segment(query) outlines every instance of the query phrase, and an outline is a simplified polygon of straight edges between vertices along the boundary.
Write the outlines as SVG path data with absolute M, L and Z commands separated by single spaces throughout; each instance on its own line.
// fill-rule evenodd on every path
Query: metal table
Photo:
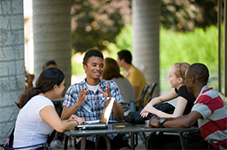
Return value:
M 139 125 L 123 123 L 112 123 L 114 124 L 109 124 L 107 129 L 97 130 L 83 130 L 73 129 L 69 131 L 65 131 L 64 134 L 65 134 L 64 147 L 65 150 L 67 149 L 68 137 L 82 137 L 81 145 L 81 149 L 85 149 L 86 136 L 96 135 L 103 135 L 107 143 L 107 148 L 110 149 L 110 142 L 106 135 L 109 134 L 116 133 L 121 134 L 125 134 L 130 133 L 131 135 L 131 149 L 135 149 L 134 141 L 135 139 L 135 134 L 142 132 L 162 132 L 177 133 L 179 134 L 182 146 L 182 150 L 183 148 L 184 150 L 185 142 L 183 135 L 184 132 L 193 132 L 198 131 L 201 129 L 196 127 L 188 128 L 155 128 L 145 127 L 145 125 Z M 118 128 L 119 124 L 120 126 L 124 125 L 126 127 Z M 137 135 L 136 137 L 136 143 L 137 141 Z

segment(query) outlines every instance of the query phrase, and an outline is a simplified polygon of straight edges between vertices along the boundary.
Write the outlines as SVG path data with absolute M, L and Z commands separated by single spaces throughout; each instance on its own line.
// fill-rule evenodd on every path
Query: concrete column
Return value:
M 55 60 L 59 68 L 65 73 L 66 77 L 66 90 L 71 84 L 71 32 L 70 21 L 71 17 L 70 15 L 71 1 L 67 0 L 33 0 L 33 19 L 34 53 L 34 68 L 35 80 L 37 80 L 42 68 L 43 63 L 49 60 Z
M 10 134 L 15 125 L 15 121 L 19 110 L 16 106 L 14 102 L 17 102 L 20 95 L 24 91 L 25 85 L 25 79 L 24 72 L 25 74 L 24 61 L 24 30 L 23 7 L 23 0 L 5 0 L 0 2 L 0 143 L 4 143 L 6 139 Z
M 141 70 L 145 75 L 148 84 L 155 82 L 158 84 L 154 92 L 154 96 L 160 95 L 159 94 L 160 89 L 159 78 L 159 28 L 160 22 L 159 24 L 160 8 L 160 0 L 133 0 L 132 3 L 132 8 L 133 40 L 133 64 Z

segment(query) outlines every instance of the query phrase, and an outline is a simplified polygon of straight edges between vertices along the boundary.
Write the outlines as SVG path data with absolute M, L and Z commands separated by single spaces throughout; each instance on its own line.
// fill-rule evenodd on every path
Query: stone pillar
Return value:
M 15 121 L 19 110 L 16 106 L 14 102 L 17 102 L 20 95 L 24 91 L 25 87 L 25 77 L 24 72 L 25 74 L 24 61 L 24 30 L 23 7 L 23 0 L 5 0 L 0 2 L 0 134 L 0 143 L 4 143 L 6 139 L 10 134 L 15 125 Z
M 34 67 L 35 81 L 37 81 L 38 77 L 41 72 L 42 65 L 48 60 L 55 60 L 57 64 L 59 69 L 60 69 L 65 73 L 66 77 L 66 90 L 71 84 L 71 29 L 70 25 L 71 17 L 70 15 L 71 1 L 67 0 L 33 0 L 33 20 L 34 54 Z
M 159 28 L 160 22 L 159 24 L 160 8 L 160 0 L 133 0 L 132 3 L 132 7 L 133 41 L 133 64 L 141 70 L 145 75 L 148 84 L 153 84 L 151 83 L 156 82 L 158 85 L 154 92 L 154 96 L 160 95 L 159 94 L 160 89 L 159 74 L 160 76 L 159 69 Z

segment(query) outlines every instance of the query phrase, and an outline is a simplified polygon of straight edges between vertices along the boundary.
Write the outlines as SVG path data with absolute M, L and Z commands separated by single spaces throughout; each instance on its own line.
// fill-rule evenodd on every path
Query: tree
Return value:
M 109 43 L 115 43 L 115 38 L 120 32 L 123 27 L 127 24 L 131 24 L 131 5 L 130 0 L 118 0 L 110 1 L 112 0 L 107 1 L 101 0 L 74 0 L 74 4 L 73 4 L 71 13 L 73 17 L 72 18 L 72 45 L 75 52 L 83 52 L 91 48 L 95 47 L 99 49 L 99 50 L 103 50 L 107 47 Z
M 74 51 L 74 53 L 79 52 L 83 52 L 89 49 L 94 47 L 100 50 L 105 50 L 110 43 L 116 43 L 116 36 L 120 33 L 124 26 L 131 24 L 131 0 L 74 0 L 71 13 L 72 15 L 72 44 Z M 160 22 L 164 28 L 179 32 L 186 32 L 193 31 L 195 27 L 200 27 L 205 29 L 208 26 L 217 24 L 217 0 L 162 0 L 161 7 L 161 11 Z M 121 42 L 121 46 L 124 45 L 123 41 Z M 128 46 L 127 42 L 125 46 Z
M 161 7 L 161 15 L 160 20 L 164 28 L 169 29 L 171 29 L 177 31 L 190 31 L 194 30 L 195 27 L 201 27 L 205 29 L 208 26 L 217 24 L 217 0 L 162 0 Z

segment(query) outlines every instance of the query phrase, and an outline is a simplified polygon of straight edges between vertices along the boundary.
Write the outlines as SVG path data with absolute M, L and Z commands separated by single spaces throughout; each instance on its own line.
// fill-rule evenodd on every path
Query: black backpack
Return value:
M 146 117 L 145 118 L 141 117 L 140 113 L 142 109 L 141 110 L 132 112 L 128 112 L 130 113 L 126 116 L 125 117 L 125 121 L 129 123 L 136 124 L 144 124 L 145 122 L 145 120 L 149 120 L 153 115 L 154 117 L 154 114 L 150 114 Z M 169 114 L 172 114 L 174 111 L 175 107 L 168 103 L 159 103 L 161 104 L 156 104 L 154 107 L 157 109 Z

